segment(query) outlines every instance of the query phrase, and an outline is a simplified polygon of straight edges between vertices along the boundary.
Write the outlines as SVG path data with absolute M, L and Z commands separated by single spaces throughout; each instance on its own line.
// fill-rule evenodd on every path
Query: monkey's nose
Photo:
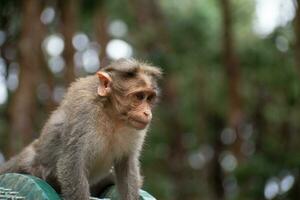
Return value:
M 149 115 L 149 113 L 148 112 L 144 112 L 144 115 L 148 117 Z
M 152 117 L 152 113 L 150 112 L 145 111 L 144 114 L 144 116 L 148 118 L 149 119 L 153 118 Z

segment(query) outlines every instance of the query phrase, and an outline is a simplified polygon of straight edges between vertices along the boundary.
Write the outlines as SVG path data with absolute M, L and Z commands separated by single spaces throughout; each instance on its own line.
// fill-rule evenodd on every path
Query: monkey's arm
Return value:
M 130 155 L 130 156 L 123 158 L 115 163 L 114 167 L 115 169 L 116 181 L 118 190 L 120 194 L 121 200 L 138 200 L 139 198 L 140 177 L 139 165 L 138 156 L 136 155 Z
M 59 159 L 57 165 L 57 172 L 58 180 L 61 186 L 61 190 L 64 200 L 88 200 L 90 195 L 89 186 L 84 163 L 84 158 L 81 141 L 77 138 L 67 143 L 64 149 L 64 152 Z

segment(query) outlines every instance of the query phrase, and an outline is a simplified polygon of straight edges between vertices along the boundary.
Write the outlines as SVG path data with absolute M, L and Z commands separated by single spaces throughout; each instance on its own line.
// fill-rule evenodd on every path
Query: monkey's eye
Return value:
M 147 97 L 147 101 L 151 103 L 155 102 L 154 101 L 156 96 L 154 95 L 156 94 L 151 94 Z
M 131 71 L 133 72 L 130 71 L 129 72 L 125 72 L 123 75 L 123 77 L 127 78 L 131 78 L 135 77 L 135 72 Z
M 135 94 L 135 98 L 140 101 L 143 101 L 145 97 L 145 93 L 143 92 L 138 92 Z

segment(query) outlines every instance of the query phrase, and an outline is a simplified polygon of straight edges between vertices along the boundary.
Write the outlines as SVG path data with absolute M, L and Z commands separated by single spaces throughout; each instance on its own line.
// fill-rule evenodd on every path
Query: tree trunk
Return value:
M 45 103 L 46 105 L 45 112 L 50 113 L 58 106 L 58 103 L 53 100 L 52 96 L 54 92 L 55 82 L 55 78 L 53 74 L 48 67 L 46 63 L 45 62 L 45 67 L 43 69 L 43 78 L 46 85 L 47 85 L 47 90 L 48 88 L 49 95 Z
M 100 45 L 100 53 L 99 57 L 100 61 L 100 67 L 103 67 L 109 64 L 109 62 L 108 58 L 106 54 L 106 47 L 109 41 L 110 37 L 108 34 L 107 30 L 108 26 L 107 14 L 106 12 L 105 5 L 104 1 L 102 1 L 99 3 L 94 16 L 94 23 L 96 38 L 97 41 Z
M 24 145 L 29 143 L 34 136 L 33 121 L 36 105 L 36 88 L 40 75 L 41 59 L 42 61 L 41 47 L 43 28 L 40 20 L 41 6 L 39 0 L 22 0 L 22 15 L 21 36 L 19 44 L 19 60 L 20 66 L 19 85 L 14 95 L 13 95 L 9 110 L 11 125 L 11 132 L 9 136 L 10 145 L 8 151 L 9 155 L 13 154 L 20 150 Z
M 255 119 L 253 120 L 254 124 L 254 130 L 255 128 L 258 132 L 259 133 L 268 132 L 264 129 L 266 129 L 267 123 L 265 118 L 264 117 L 263 112 L 269 100 L 267 98 L 264 93 L 265 93 L 264 88 L 260 86 L 258 86 L 256 98 L 257 100 L 257 102 L 254 108 L 254 116 L 251 118 Z M 264 138 L 262 134 L 258 134 L 256 140 L 255 139 L 256 145 L 256 152 L 260 153 L 265 150 L 263 149 L 264 145 L 263 143 L 266 139 Z
M 240 160 L 242 156 L 240 152 L 241 141 L 239 137 L 239 130 L 243 120 L 241 104 L 241 98 L 239 90 L 240 80 L 240 73 L 239 68 L 238 59 L 235 53 L 234 47 L 234 43 L 232 29 L 232 21 L 230 13 L 231 13 L 230 0 L 221 0 L 221 9 L 223 21 L 223 49 L 224 65 L 228 82 L 229 100 L 229 104 L 228 123 L 229 127 L 236 131 L 237 139 L 232 147 L 236 157 Z
M 78 12 L 79 0 L 65 0 L 63 1 L 58 1 L 59 8 L 61 12 L 61 31 L 63 35 L 65 44 L 63 55 L 66 64 L 65 73 L 65 85 L 67 86 L 72 82 L 75 80 L 75 76 L 74 57 L 75 50 L 72 44 L 72 39 L 76 31 L 77 25 Z
M 168 168 L 170 169 L 170 174 L 172 178 L 174 186 L 174 200 L 189 199 L 187 190 L 187 186 L 185 185 L 187 177 L 186 164 L 185 166 L 187 154 L 186 149 L 184 145 L 183 133 L 184 133 L 183 127 L 178 113 L 178 102 L 176 101 L 178 96 L 176 80 L 177 80 L 175 76 L 168 78 L 165 83 L 163 100 L 166 105 L 165 105 L 169 111 L 170 116 L 168 118 L 168 122 L 167 122 L 169 129 L 169 135 L 170 141 L 168 146 L 169 150 L 168 159 L 167 163 L 169 164 Z

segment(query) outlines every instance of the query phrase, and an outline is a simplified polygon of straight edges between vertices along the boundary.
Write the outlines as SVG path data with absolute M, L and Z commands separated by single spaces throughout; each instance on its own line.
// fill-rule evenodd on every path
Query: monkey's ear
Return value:
M 100 96 L 108 96 L 111 91 L 111 84 L 112 80 L 109 74 L 105 72 L 101 71 L 98 71 L 97 73 L 98 79 L 99 77 L 100 85 L 98 87 L 98 91 L 97 91 Z

